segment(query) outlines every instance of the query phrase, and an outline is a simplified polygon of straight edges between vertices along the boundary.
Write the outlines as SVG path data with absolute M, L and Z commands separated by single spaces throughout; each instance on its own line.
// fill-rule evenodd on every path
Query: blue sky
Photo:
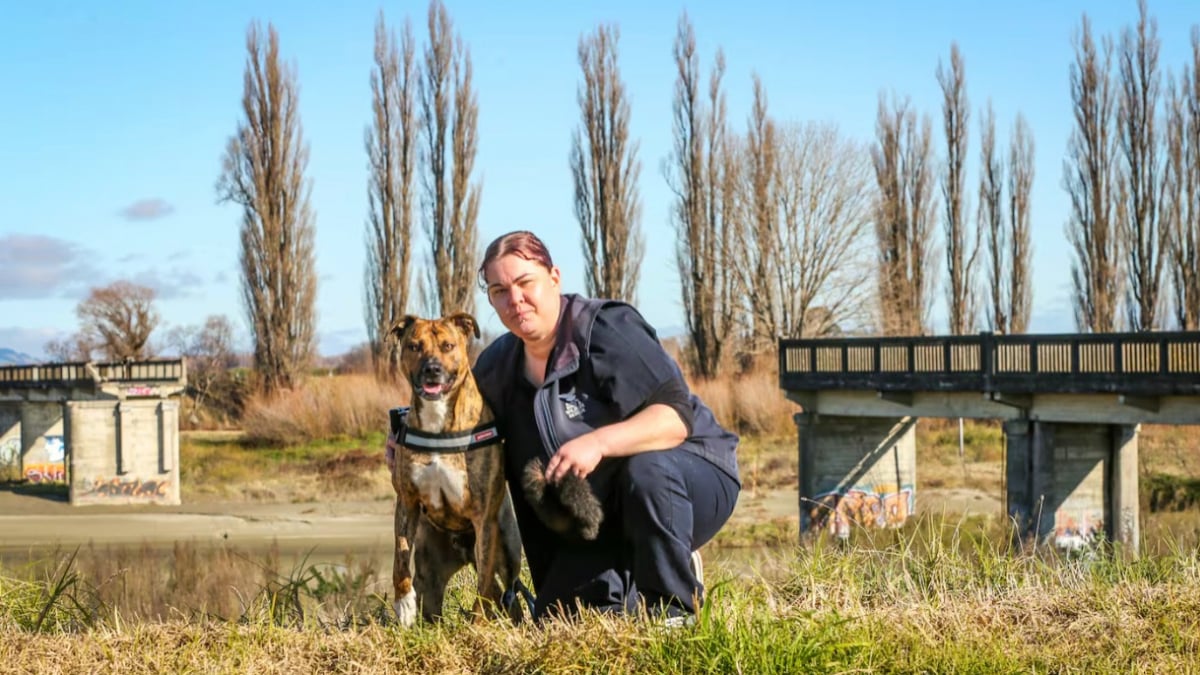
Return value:
M 248 347 L 237 272 L 239 209 L 216 201 L 215 185 L 227 139 L 239 124 L 246 28 L 253 19 L 275 24 L 283 54 L 297 69 L 316 224 L 319 352 L 334 355 L 366 340 L 362 307 L 367 168 L 362 136 L 369 119 L 374 22 L 381 7 L 393 28 L 409 17 L 422 41 L 426 3 L 269 2 L 10 3 L 0 10 L 0 76 L 3 86 L 0 200 L 0 345 L 41 357 L 45 341 L 77 330 L 74 308 L 89 288 L 123 278 L 155 287 L 164 327 L 201 324 L 210 313 L 229 316 Z M 1036 144 L 1036 174 L 1032 205 L 1034 237 L 1034 332 L 1070 331 L 1069 250 L 1063 232 L 1068 204 L 1060 180 L 1071 120 L 1068 80 L 1072 38 L 1086 10 L 1099 36 L 1137 22 L 1136 2 L 722 2 L 681 4 L 590 0 L 575 2 L 447 2 L 448 9 L 473 58 L 480 110 L 476 177 L 484 183 L 479 221 L 481 243 L 512 229 L 529 228 L 542 235 L 563 271 L 566 290 L 584 290 L 578 229 L 573 213 L 568 154 L 572 130 L 577 126 L 578 38 L 604 21 L 620 25 L 621 66 L 632 103 L 631 133 L 640 142 L 642 217 L 647 249 L 639 291 L 640 308 L 660 330 L 682 325 L 667 185 L 660 170 L 671 146 L 672 44 L 681 10 L 691 15 L 705 73 L 718 46 L 725 50 L 730 119 L 744 131 L 754 71 L 764 79 L 772 116 L 785 121 L 832 121 L 848 136 L 869 143 L 881 91 L 908 97 L 940 124 L 940 94 L 934 73 L 940 60 L 947 64 L 952 40 L 962 49 L 972 114 L 968 182 L 976 182 L 979 109 L 992 99 L 1001 149 L 1018 111 L 1027 116 Z M 1177 74 L 1189 56 L 1189 29 L 1198 19 L 1192 2 L 1151 2 L 1163 44 L 1162 69 Z M 501 330 L 481 296 L 476 306 L 486 329 Z M 934 311 L 935 331 L 945 331 L 945 311 Z

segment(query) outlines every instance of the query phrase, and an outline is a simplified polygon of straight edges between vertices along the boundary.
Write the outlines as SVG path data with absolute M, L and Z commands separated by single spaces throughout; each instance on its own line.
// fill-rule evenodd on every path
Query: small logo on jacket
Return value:
M 581 419 L 586 411 L 586 404 L 572 392 L 559 396 L 564 408 L 564 412 L 568 419 L 575 420 Z

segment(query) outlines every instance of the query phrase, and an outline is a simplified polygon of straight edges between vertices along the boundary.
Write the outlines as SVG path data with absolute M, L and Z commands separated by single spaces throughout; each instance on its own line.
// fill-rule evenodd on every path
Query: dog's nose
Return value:
M 444 374 L 445 370 L 441 362 L 435 359 L 428 359 L 422 364 L 421 373 L 425 376 L 440 376 Z

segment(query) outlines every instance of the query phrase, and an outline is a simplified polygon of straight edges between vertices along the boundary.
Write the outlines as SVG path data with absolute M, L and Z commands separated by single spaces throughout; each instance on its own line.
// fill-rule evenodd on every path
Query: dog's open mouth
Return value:
M 438 400 L 448 392 L 450 388 L 450 383 L 435 382 L 432 381 L 428 382 L 419 383 L 414 387 L 418 395 L 427 400 Z

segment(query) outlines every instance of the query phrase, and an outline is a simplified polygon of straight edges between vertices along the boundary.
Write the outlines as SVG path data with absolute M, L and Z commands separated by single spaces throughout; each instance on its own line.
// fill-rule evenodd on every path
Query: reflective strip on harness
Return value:
M 489 423 L 464 432 L 460 432 L 436 434 L 428 434 L 410 427 L 404 427 L 403 442 L 404 447 L 418 451 L 451 454 L 465 452 L 494 444 L 500 437 L 495 423 Z

